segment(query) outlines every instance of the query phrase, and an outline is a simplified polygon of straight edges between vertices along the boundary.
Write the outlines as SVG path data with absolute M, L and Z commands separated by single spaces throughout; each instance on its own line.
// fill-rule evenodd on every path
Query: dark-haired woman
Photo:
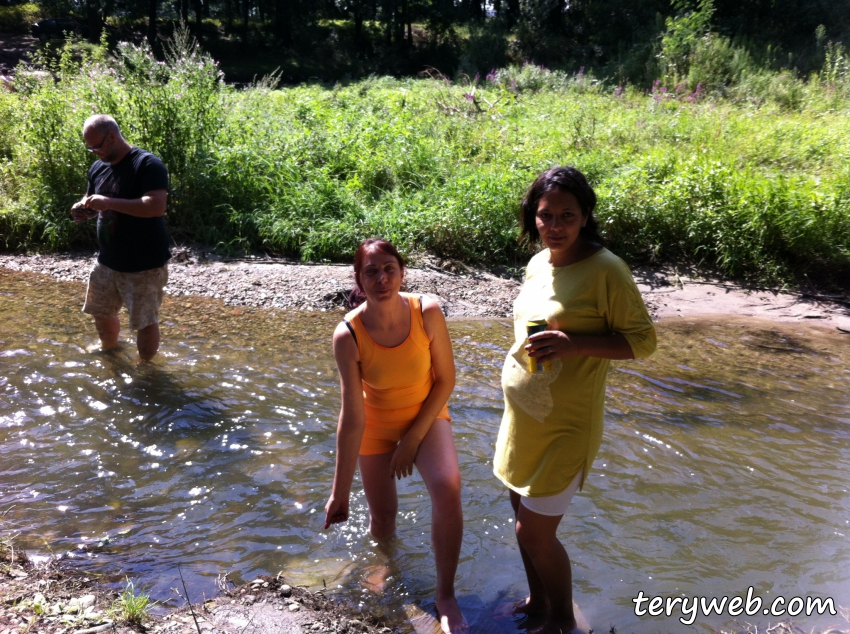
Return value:
M 336 469 L 331 496 L 326 506 L 325 528 L 348 519 L 350 490 L 358 462 L 370 515 L 370 531 L 377 540 L 386 540 L 394 534 L 398 505 L 395 480 L 412 474 L 414 464 L 422 476 L 432 501 L 432 543 L 436 561 L 437 581 L 436 605 L 444 633 L 455 633 L 469 630 L 454 595 L 454 579 L 458 563 L 463 529 L 459 467 L 447 406 L 456 379 L 451 343 L 443 313 L 436 301 L 400 292 L 406 263 L 391 243 L 372 238 L 361 244 L 355 256 L 355 294 L 366 300 L 347 315 L 334 332 L 333 346 L 340 377 L 342 404 L 338 425 Z
M 533 634 L 565 634 L 577 627 L 573 607 L 570 561 L 555 533 L 574 493 L 582 486 L 601 443 L 605 386 L 610 360 L 646 357 L 656 349 L 655 330 L 626 263 L 604 248 L 593 213 L 597 197 L 582 173 L 571 167 L 557 167 L 544 172 L 532 183 L 521 204 L 522 237 L 542 242 L 544 249 L 530 260 L 524 284 L 514 304 L 515 342 L 509 352 L 502 373 L 505 409 L 496 445 L 494 473 L 508 488 L 516 519 L 516 534 L 529 586 L 529 597 L 511 607 L 514 615 L 536 615 L 543 619 Z M 527 336 L 527 321 L 545 320 L 545 331 Z

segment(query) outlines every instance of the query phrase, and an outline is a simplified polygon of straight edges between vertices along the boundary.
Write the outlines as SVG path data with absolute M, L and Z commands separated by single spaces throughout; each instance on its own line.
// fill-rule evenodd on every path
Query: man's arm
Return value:
M 95 194 L 87 196 L 81 201 L 86 209 L 101 211 L 113 210 L 117 212 L 140 218 L 152 218 L 159 217 L 165 214 L 168 191 L 164 189 L 144 193 L 139 199 L 125 199 L 109 197 Z

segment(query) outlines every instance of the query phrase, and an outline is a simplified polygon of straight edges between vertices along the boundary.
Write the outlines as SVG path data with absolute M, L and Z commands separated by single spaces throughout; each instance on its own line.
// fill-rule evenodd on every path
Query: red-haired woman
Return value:
M 340 378 L 342 405 L 338 423 L 336 468 L 332 492 L 326 507 L 325 527 L 348 520 L 350 491 L 358 462 L 370 516 L 370 533 L 380 541 L 394 536 L 398 506 L 395 480 L 412 474 L 414 463 L 425 481 L 432 503 L 432 543 L 436 561 L 437 579 L 436 605 L 444 632 L 453 633 L 469 630 L 454 596 L 454 580 L 459 557 L 463 527 L 458 460 L 446 404 L 455 384 L 455 370 L 450 338 L 442 311 L 436 301 L 400 292 L 404 276 L 405 261 L 391 243 L 377 238 L 364 241 L 356 251 L 354 267 L 356 289 L 352 295 L 366 300 L 349 313 L 334 331 L 333 346 Z

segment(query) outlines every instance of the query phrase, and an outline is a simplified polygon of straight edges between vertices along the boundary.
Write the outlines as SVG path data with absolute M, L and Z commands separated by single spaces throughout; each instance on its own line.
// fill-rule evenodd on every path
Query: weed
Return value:
M 133 581 L 126 579 L 125 586 L 108 610 L 109 615 L 114 619 L 134 625 L 140 625 L 148 618 L 150 610 L 154 608 L 159 603 L 150 599 L 150 595 L 142 588 L 136 587 Z

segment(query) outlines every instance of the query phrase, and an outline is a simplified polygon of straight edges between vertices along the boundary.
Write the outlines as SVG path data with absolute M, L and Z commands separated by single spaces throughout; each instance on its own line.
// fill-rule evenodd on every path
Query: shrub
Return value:
M 0 6 L 0 32 L 21 33 L 29 34 L 32 24 L 38 21 L 43 17 L 41 7 L 37 4 L 31 3 L 8 6 Z
M 733 46 L 728 38 L 722 37 L 714 33 L 708 33 L 697 41 L 688 57 L 688 66 L 687 82 L 690 89 L 695 90 L 700 84 L 707 92 L 723 93 L 727 87 L 737 84 L 746 73 L 751 71 L 753 64 L 749 54 L 744 48 Z

